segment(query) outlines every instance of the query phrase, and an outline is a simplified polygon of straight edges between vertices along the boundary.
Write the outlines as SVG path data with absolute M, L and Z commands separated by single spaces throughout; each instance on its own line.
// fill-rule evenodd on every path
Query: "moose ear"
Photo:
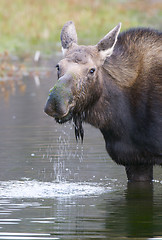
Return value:
M 63 54 L 65 55 L 66 51 L 71 47 L 73 43 L 77 44 L 77 35 L 74 23 L 72 21 L 68 21 L 63 27 L 61 33 L 61 37 L 60 35 L 61 41 Z
M 114 47 L 117 41 L 118 36 L 121 28 L 121 23 L 120 23 L 113 29 L 101 40 L 100 41 L 97 45 L 98 50 L 100 53 L 102 59 L 105 60 L 106 58 L 107 57 L 112 55 Z

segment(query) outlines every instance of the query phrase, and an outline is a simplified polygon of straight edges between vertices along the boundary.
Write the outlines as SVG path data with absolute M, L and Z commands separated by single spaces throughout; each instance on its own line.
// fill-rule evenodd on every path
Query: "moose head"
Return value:
M 64 58 L 56 65 L 58 80 L 54 87 L 50 91 L 48 99 L 45 108 L 45 112 L 49 115 L 55 118 L 57 122 L 62 123 L 69 121 L 73 118 L 75 125 L 76 129 L 76 138 L 83 137 L 83 131 L 81 123 L 84 117 L 84 112 L 93 104 L 99 99 L 102 93 L 102 67 L 106 58 L 112 55 L 120 30 L 121 26 L 120 23 L 106 35 L 103 39 L 99 41 L 97 45 L 91 46 L 86 46 L 78 45 L 77 40 L 77 35 L 74 23 L 70 21 L 63 26 L 61 33 L 61 38 L 62 50 Z

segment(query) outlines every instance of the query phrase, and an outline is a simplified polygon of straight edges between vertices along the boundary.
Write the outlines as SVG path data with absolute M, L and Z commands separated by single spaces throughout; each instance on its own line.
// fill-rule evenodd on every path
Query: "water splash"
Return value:
M 110 187 L 105 188 L 104 186 L 100 186 L 99 187 L 97 183 L 70 183 L 66 182 L 62 183 L 50 182 L 41 182 L 34 180 L 30 181 L 4 181 L 0 182 L 0 194 L 1 198 L 60 198 L 79 197 L 86 196 L 86 197 L 94 195 L 98 196 L 106 191 L 110 191 L 111 189 Z
M 75 180 L 77 178 L 78 181 L 79 179 L 78 173 L 74 172 L 70 168 L 66 166 L 66 163 L 70 162 L 72 158 L 75 161 L 83 162 L 83 153 L 84 153 L 83 149 L 83 145 L 75 144 L 72 139 L 72 143 L 71 141 L 71 133 L 73 132 L 73 128 L 72 126 L 68 124 L 68 128 L 67 125 L 63 125 L 61 133 L 57 141 L 58 145 L 57 155 L 55 159 L 54 157 L 54 162 L 53 166 L 54 170 L 54 176 L 56 181 L 59 182 L 66 181 L 72 178 Z

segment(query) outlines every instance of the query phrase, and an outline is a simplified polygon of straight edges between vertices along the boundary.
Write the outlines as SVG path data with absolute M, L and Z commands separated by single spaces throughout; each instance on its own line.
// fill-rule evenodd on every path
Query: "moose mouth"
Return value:
M 56 120 L 56 122 L 62 124 L 71 120 L 73 116 L 73 107 L 69 105 L 68 107 L 63 107 L 63 105 L 58 104 L 60 103 L 55 103 L 51 102 L 51 99 L 48 99 L 44 109 L 44 112 L 48 115 Z
M 54 119 L 55 119 L 57 123 L 62 124 L 67 122 L 71 120 L 72 120 L 73 116 L 73 115 L 72 111 L 68 111 L 67 113 L 62 116 L 60 116 L 54 115 Z
M 72 120 L 73 122 L 74 128 L 75 130 L 75 134 L 76 140 L 77 142 L 80 138 L 83 143 L 84 134 L 84 130 L 82 125 L 83 121 L 83 117 L 82 114 L 75 114 L 71 111 L 68 112 L 68 113 L 61 117 L 57 117 L 57 116 L 54 117 L 57 123 L 62 124 Z

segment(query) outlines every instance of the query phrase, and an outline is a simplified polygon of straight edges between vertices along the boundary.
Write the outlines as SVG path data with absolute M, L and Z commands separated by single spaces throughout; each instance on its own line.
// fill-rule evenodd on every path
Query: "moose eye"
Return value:
M 57 63 L 56 68 L 58 72 L 60 69 L 59 65 Z
M 89 72 L 91 74 L 93 74 L 95 72 L 95 68 L 91 68 Z

